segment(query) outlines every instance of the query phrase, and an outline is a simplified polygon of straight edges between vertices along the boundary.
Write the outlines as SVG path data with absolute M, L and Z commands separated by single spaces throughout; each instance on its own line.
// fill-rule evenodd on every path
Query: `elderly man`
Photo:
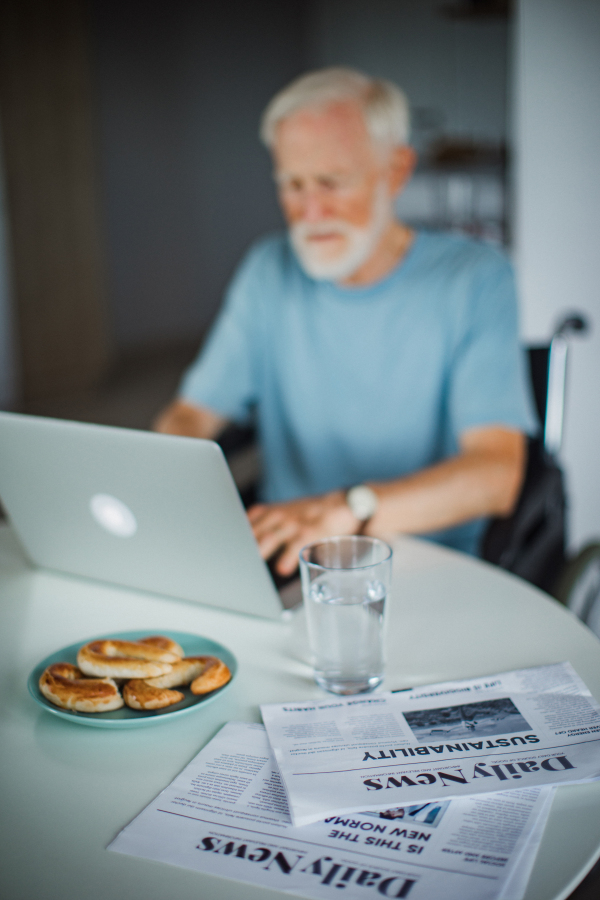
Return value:
M 483 244 L 457 236 L 412 231 L 394 217 L 395 200 L 412 173 L 416 156 L 408 144 L 408 110 L 404 95 L 393 85 L 338 67 L 304 75 L 274 97 L 264 113 L 261 136 L 273 155 L 275 180 L 289 233 L 266 238 L 252 248 L 238 271 L 209 340 L 183 380 L 180 395 L 156 421 L 158 431 L 208 438 L 216 437 L 228 421 L 243 422 L 255 416 L 264 462 L 262 501 L 247 513 L 264 559 L 277 555 L 277 571 L 287 575 L 295 569 L 300 548 L 310 541 L 333 534 L 405 532 L 424 535 L 474 554 L 486 516 L 509 514 L 518 495 L 524 469 L 525 435 L 533 423 L 517 337 L 515 292 L 511 267 L 501 254 Z

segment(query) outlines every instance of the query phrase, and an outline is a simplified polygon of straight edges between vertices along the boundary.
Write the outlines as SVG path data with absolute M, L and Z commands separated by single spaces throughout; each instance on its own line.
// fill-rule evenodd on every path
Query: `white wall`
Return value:
M 530 340 L 546 340 L 562 311 L 575 309 L 585 312 L 593 325 L 590 337 L 572 341 L 568 378 L 565 431 L 562 457 L 567 476 L 571 508 L 569 541 L 574 549 L 590 538 L 600 539 L 600 3 L 595 0 L 520 0 L 516 35 L 514 85 L 515 95 L 516 182 L 515 199 L 516 227 L 515 258 L 522 296 L 523 335 Z

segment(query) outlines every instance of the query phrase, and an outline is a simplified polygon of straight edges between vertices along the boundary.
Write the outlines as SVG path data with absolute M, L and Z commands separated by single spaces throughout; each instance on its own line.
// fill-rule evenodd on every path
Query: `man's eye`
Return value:
M 338 190 L 341 186 L 340 180 L 332 177 L 323 177 L 318 180 L 319 186 L 328 191 L 333 191 Z

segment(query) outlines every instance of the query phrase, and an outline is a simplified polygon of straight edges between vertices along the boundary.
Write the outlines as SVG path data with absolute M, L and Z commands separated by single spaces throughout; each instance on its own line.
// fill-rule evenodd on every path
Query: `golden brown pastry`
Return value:
M 138 643 L 151 645 L 168 652 L 171 653 L 180 658 L 184 657 L 184 652 L 180 645 L 170 638 L 160 635 L 155 635 L 140 639 L 139 639 Z
M 190 686 L 191 692 L 196 695 L 208 693 L 221 687 L 227 683 L 231 678 L 231 672 L 224 662 L 215 657 L 203 657 L 206 661 L 204 671 L 197 677 L 192 682 Z
M 123 688 L 123 697 L 127 705 L 132 708 L 140 710 L 150 710 L 163 708 L 177 703 L 184 698 L 184 694 L 180 692 L 157 687 L 151 685 L 146 681 L 142 679 L 134 679 L 126 683 Z
M 169 673 L 153 678 L 146 679 L 147 683 L 153 686 L 163 688 L 170 688 L 182 685 L 188 685 L 205 671 L 208 661 L 213 659 L 213 657 L 200 656 L 198 657 L 186 657 L 173 664 Z
M 89 713 L 97 713 L 120 709 L 123 705 L 123 700 L 114 681 L 110 678 L 94 679 L 83 677 L 82 671 L 69 663 L 56 663 L 46 668 L 39 680 L 39 688 L 44 697 L 57 706 L 65 709 Z
M 86 675 L 101 677 L 107 676 L 118 678 L 138 678 L 155 677 L 171 671 L 171 665 L 181 657 L 171 651 L 141 641 L 99 640 L 80 647 L 77 657 L 78 666 Z

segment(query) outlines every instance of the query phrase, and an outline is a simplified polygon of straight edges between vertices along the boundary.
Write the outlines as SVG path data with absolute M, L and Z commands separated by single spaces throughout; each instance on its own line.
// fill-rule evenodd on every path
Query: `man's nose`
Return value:
M 323 195 L 318 186 L 312 186 L 305 189 L 303 200 L 303 220 L 307 222 L 316 222 L 321 220 L 328 215 L 327 203 Z

